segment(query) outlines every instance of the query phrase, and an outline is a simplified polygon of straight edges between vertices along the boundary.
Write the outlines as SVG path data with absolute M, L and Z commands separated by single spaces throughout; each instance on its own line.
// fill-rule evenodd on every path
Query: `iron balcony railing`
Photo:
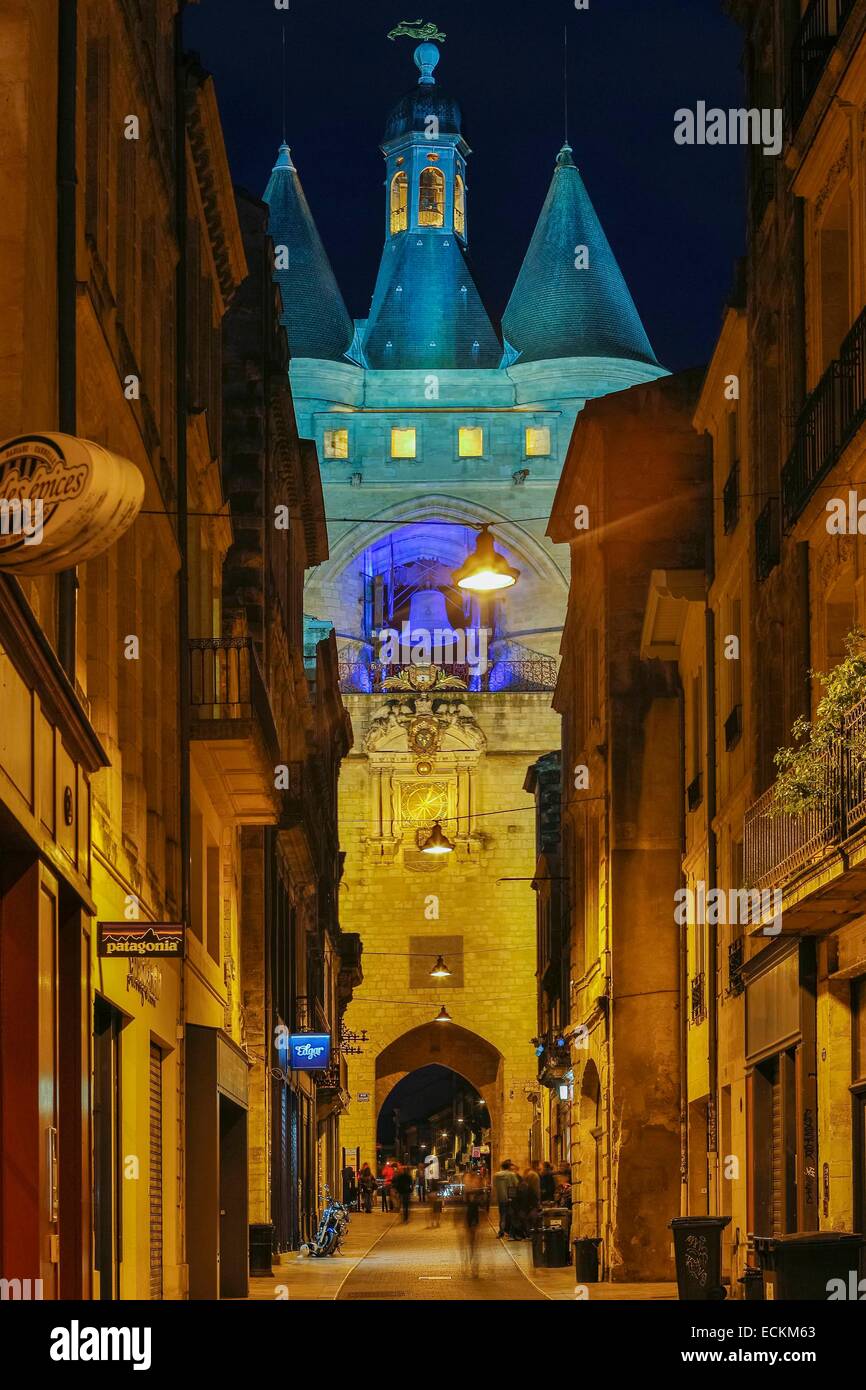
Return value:
M 728 951 L 728 985 L 727 992 L 729 996 L 737 996 L 743 993 L 745 989 L 745 983 L 743 977 L 743 969 L 745 961 L 745 939 L 742 935 L 729 944 Z
M 806 402 L 797 424 L 793 447 L 782 473 L 782 493 L 785 528 L 791 528 L 821 481 L 834 465 L 866 417 L 866 309 L 855 322 L 842 344 L 838 359 L 833 360 Z
M 446 675 L 458 677 L 464 683 L 470 693 L 520 693 L 551 692 L 555 689 L 557 676 L 557 663 L 554 657 L 539 656 L 533 658 L 493 661 L 483 675 L 476 676 L 467 664 L 452 664 L 442 667 Z M 382 694 L 385 688 L 384 683 L 389 678 L 404 678 L 412 685 L 413 666 L 401 664 L 387 664 L 373 660 L 341 660 L 339 668 L 341 692 L 352 694 Z
M 189 640 L 190 711 L 194 724 L 194 735 L 211 737 L 208 726 L 235 722 L 257 720 L 274 761 L 279 762 L 279 743 L 272 708 L 251 637 L 225 639 L 197 638 Z M 219 736 L 215 727 L 212 736 Z
M 706 1001 L 705 974 L 701 972 L 692 977 L 690 990 L 691 1000 L 691 1020 L 694 1025 L 699 1024 L 706 1016 Z
M 739 464 L 733 463 L 723 488 L 723 521 L 725 534 L 729 536 L 735 529 L 739 520 L 740 506 Z
M 846 843 L 866 825 L 866 764 L 860 752 L 866 730 L 866 703 L 864 699 L 844 717 L 838 736 L 821 756 L 820 797 L 814 806 L 800 814 L 785 812 L 773 814 L 774 788 L 769 788 L 746 812 L 744 824 L 744 860 L 747 887 L 756 889 L 783 888 L 805 870 L 820 864 L 830 851 Z
M 795 129 L 805 112 L 817 88 L 848 12 L 842 0 L 811 0 L 801 20 L 793 46 L 791 58 L 790 113 L 791 124 Z
M 779 562 L 780 553 L 779 503 L 777 497 L 770 497 L 755 522 L 756 562 L 758 580 L 764 581 Z
M 295 1005 L 295 1032 L 313 1032 L 330 1033 L 330 1027 L 322 1001 L 318 997 L 308 996 L 296 996 Z

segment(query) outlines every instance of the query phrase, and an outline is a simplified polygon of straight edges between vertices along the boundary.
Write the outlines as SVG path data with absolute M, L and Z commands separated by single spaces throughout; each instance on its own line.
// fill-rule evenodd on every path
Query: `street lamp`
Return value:
M 438 1014 L 434 1020 L 436 1022 L 451 1022 L 453 1021 L 445 1006 L 442 1005 Z
M 488 593 L 512 587 L 518 579 L 520 571 L 509 565 L 504 556 L 496 550 L 489 526 L 485 524 L 480 531 L 474 549 L 462 566 L 453 573 L 453 580 L 457 587 L 475 593 Z
M 434 824 L 430 835 L 422 848 L 422 852 L 429 854 L 443 855 L 453 853 L 454 845 L 444 833 L 438 819 Z
M 434 978 L 446 978 L 451 976 L 451 973 L 444 961 L 443 956 L 440 954 L 437 958 L 436 962 L 429 975 Z

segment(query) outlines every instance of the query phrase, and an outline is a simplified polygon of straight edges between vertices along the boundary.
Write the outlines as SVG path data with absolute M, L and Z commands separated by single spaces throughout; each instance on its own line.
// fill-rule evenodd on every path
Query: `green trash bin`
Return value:
M 726 1299 L 727 1293 L 721 1282 L 721 1259 L 722 1231 L 729 1224 L 731 1217 L 691 1216 L 674 1218 L 669 1224 L 674 1236 L 675 1259 L 679 1300 L 693 1301 L 719 1301 Z
M 763 1275 L 765 1299 L 781 1301 L 800 1300 L 828 1301 L 834 1291 L 839 1299 L 849 1299 L 858 1288 L 863 1269 L 865 1240 L 862 1235 L 840 1232 L 820 1231 L 772 1237 L 755 1237 L 754 1242 Z

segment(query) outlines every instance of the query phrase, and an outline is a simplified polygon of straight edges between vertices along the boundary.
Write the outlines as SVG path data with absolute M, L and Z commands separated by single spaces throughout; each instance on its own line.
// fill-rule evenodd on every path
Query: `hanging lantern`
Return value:
M 445 963 L 441 953 L 437 958 L 436 962 L 430 973 L 431 977 L 436 978 L 446 978 L 451 976 L 451 972 Z
M 439 1012 L 434 1021 L 443 1023 L 447 1022 L 449 1023 L 453 1021 L 450 1015 L 444 1005 L 442 1005 Z
M 463 566 L 453 573 L 453 580 L 457 587 L 477 593 L 488 593 L 512 587 L 519 577 L 520 571 L 509 565 L 504 556 L 496 549 L 488 525 L 484 525 L 479 533 L 474 550 L 468 557 Z
M 454 845 L 443 832 L 438 819 L 433 826 L 430 836 L 422 848 L 423 853 L 441 855 L 452 853 L 454 849 Z

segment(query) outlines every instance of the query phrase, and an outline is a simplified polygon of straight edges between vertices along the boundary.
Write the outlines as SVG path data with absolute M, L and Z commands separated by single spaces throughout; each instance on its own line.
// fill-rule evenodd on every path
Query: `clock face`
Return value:
M 446 816 L 448 811 L 448 783 L 432 782 L 403 784 L 401 796 L 401 809 L 403 822 L 420 825 L 429 824 Z

